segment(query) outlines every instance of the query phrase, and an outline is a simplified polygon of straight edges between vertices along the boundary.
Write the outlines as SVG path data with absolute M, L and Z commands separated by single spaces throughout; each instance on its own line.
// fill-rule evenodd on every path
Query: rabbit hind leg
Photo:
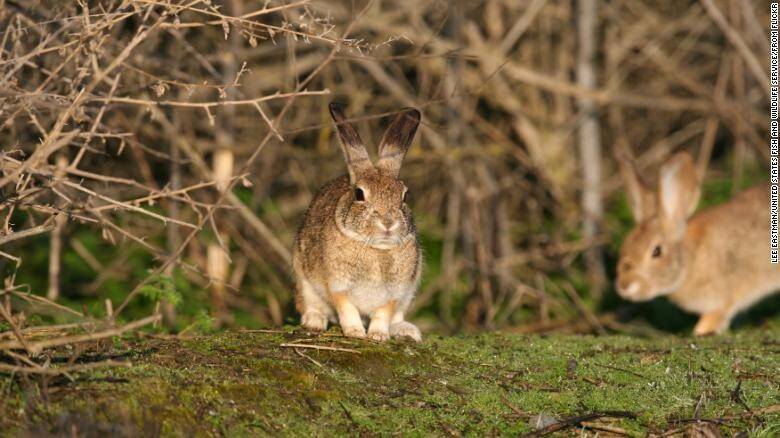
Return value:
M 394 313 L 390 321 L 389 332 L 390 336 L 394 338 L 410 338 L 417 342 L 421 342 L 422 339 L 421 332 L 417 326 L 405 320 L 405 313 L 409 305 L 409 301 L 407 301 L 396 308 Z
M 308 330 L 323 331 L 327 329 L 329 316 L 333 313 L 332 309 L 325 300 L 322 299 L 308 280 L 299 276 L 297 283 L 296 306 L 301 315 L 301 325 Z

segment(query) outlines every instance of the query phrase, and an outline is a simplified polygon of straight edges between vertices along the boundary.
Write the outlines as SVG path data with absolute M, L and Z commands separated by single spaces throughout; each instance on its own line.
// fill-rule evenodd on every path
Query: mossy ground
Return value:
M 75 375 L 73 381 L 61 376 L 43 381 L 0 377 L 0 430 L 9 435 L 24 433 L 37 436 L 49 434 L 120 436 L 265 435 L 307 436 L 352 435 L 515 435 L 534 431 L 531 419 L 559 420 L 591 412 L 624 411 L 636 418 L 602 418 L 587 424 L 622 430 L 623 434 L 636 435 L 686 429 L 696 418 L 728 435 L 745 430 L 755 435 L 776 436 L 780 429 L 780 326 L 702 339 L 669 336 L 646 339 L 625 336 L 519 335 L 497 333 L 448 337 L 429 335 L 422 344 L 397 341 L 381 344 L 343 338 L 336 329 L 318 337 L 290 327 L 273 332 L 230 332 L 187 339 L 133 339 L 108 344 L 83 354 L 81 360 L 132 360 L 134 367 L 93 370 Z M 283 347 L 291 342 L 350 349 L 358 352 Z M 580 425 L 558 433 L 582 433 Z

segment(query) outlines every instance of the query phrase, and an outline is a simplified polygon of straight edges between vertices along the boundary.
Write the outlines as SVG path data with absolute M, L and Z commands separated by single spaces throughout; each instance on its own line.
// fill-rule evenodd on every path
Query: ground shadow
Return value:
M 679 334 L 690 333 L 698 319 L 697 315 L 686 312 L 664 297 L 660 297 L 645 303 L 631 303 L 623 300 L 613 292 L 605 299 L 605 303 L 601 309 L 614 311 L 621 322 L 645 321 L 654 328 L 662 331 Z M 736 316 L 730 328 L 735 329 L 760 326 L 773 319 L 780 319 L 780 294 L 776 293 L 762 300 Z

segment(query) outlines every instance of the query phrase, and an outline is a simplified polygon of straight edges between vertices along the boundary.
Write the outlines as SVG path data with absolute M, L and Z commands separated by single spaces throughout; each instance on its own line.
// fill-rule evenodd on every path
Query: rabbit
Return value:
M 333 102 L 328 107 L 337 129 L 348 172 L 323 186 L 311 202 L 295 240 L 292 258 L 296 284 L 296 307 L 301 315 L 301 323 L 304 328 L 317 331 L 326 330 L 329 321 L 339 323 L 345 336 L 383 341 L 391 337 L 408 337 L 419 343 L 422 339 L 420 329 L 405 320 L 405 314 L 419 285 L 422 268 L 422 256 L 411 211 L 406 202 L 408 189 L 399 178 L 400 168 L 420 123 L 421 113 L 415 108 L 406 108 L 399 112 L 387 129 L 378 148 L 379 159 L 373 164 L 360 137 L 345 115 L 345 105 Z M 367 333 L 362 317 L 369 319 Z
M 699 199 L 701 182 L 691 155 L 685 152 L 677 152 L 660 169 L 656 193 L 651 189 L 636 169 L 628 156 L 618 153 L 619 168 L 627 188 L 628 199 L 636 224 L 622 244 L 617 267 L 616 288 L 620 296 L 631 301 L 642 302 L 664 295 L 685 311 L 701 315 L 692 333 L 697 336 L 721 333 L 728 329 L 734 315 L 780 289 L 780 266 L 770 263 L 769 224 L 769 183 L 757 185 L 741 192 L 725 203 L 704 209 L 693 215 Z

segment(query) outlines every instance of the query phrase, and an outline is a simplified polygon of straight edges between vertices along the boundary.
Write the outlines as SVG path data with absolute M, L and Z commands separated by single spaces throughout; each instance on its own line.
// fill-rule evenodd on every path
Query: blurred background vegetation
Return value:
M 301 216 L 319 186 L 346 171 L 326 109 L 331 100 L 343 101 L 371 152 L 393 112 L 410 105 L 422 109 L 424 123 L 402 169 L 425 252 L 424 278 L 410 315 L 426 331 L 501 329 L 526 332 L 556 331 L 597 332 L 638 327 L 687 330 L 694 320 L 662 300 L 640 305 L 619 301 L 612 288 L 619 242 L 632 225 L 612 153 L 617 147 L 630 151 L 649 178 L 673 150 L 690 150 L 707 173 L 702 205 L 721 203 L 736 191 L 768 177 L 768 2 L 732 0 L 644 1 L 543 0 L 249 1 L 161 0 L 80 2 L 0 0 L 0 191 L 0 266 L 5 304 L 24 325 L 104 318 L 127 321 L 158 311 L 166 316 L 161 325 L 174 332 L 225 327 L 265 327 L 296 322 L 288 251 Z M 778 299 L 758 307 L 756 321 L 777 314 Z

